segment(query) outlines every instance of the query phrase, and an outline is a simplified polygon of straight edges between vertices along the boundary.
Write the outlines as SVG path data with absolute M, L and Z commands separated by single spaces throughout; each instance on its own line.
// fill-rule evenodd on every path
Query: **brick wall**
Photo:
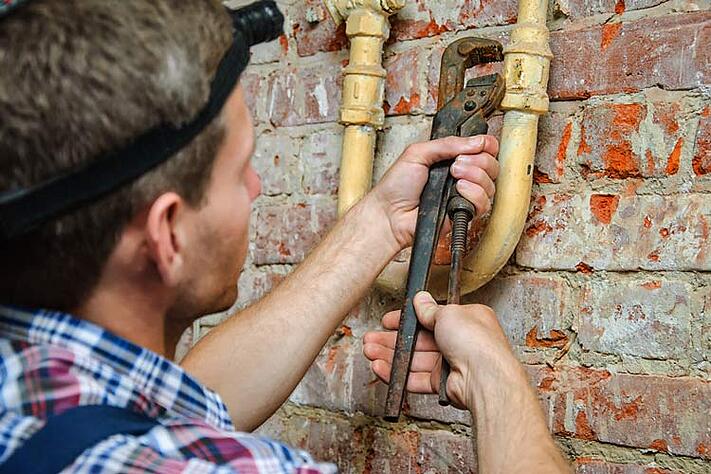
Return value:
M 538 391 L 552 432 L 580 474 L 706 472 L 711 471 L 711 177 L 710 126 L 711 16 L 709 0 L 553 0 L 549 24 L 554 57 L 550 81 L 551 113 L 542 119 L 531 210 L 526 230 L 511 262 L 493 282 L 466 300 L 493 305 Z M 256 204 L 249 262 L 240 280 L 240 306 L 256 300 L 287 275 L 319 240 L 335 220 L 341 130 L 336 121 L 340 100 L 341 71 L 348 58 L 344 29 L 335 26 L 318 0 L 280 1 L 287 15 L 287 34 L 280 42 L 258 48 L 243 80 L 257 124 L 258 146 L 255 161 L 264 181 L 264 195 Z M 406 422 L 390 425 L 377 417 L 384 404 L 385 386 L 375 381 L 361 353 L 361 335 L 376 326 L 383 312 L 401 306 L 398 298 L 374 290 L 351 314 L 330 341 L 288 403 L 264 428 L 263 432 L 313 452 L 319 458 L 335 462 L 346 472 L 475 472 L 469 414 L 440 408 L 432 397 L 409 397 Z M 470 33 L 506 41 L 517 14 L 515 0 L 412 0 L 394 21 L 385 61 L 388 72 L 386 131 L 379 137 L 376 180 L 408 143 L 427 138 L 434 109 L 440 56 L 447 43 Z M 188 336 L 187 342 L 197 339 L 225 316 L 205 317 Z

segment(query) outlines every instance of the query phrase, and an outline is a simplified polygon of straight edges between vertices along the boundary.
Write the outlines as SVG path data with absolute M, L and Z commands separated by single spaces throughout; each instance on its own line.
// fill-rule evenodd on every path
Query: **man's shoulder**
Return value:
M 64 472 L 193 472 L 217 473 L 224 472 L 285 473 L 336 473 L 334 465 L 317 463 L 305 452 L 291 448 L 276 441 L 251 434 L 221 430 L 201 420 L 176 417 L 164 418 L 143 434 L 117 434 L 109 436 L 85 450 Z M 0 432 L 3 441 L 0 445 L 0 464 L 7 461 L 8 457 L 44 426 L 45 420 L 6 411 L 0 414 Z

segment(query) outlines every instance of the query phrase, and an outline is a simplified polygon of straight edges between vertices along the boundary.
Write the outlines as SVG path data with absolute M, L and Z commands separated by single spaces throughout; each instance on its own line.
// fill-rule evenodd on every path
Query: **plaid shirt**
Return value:
M 309 455 L 256 435 L 235 432 L 227 409 L 217 394 L 209 390 L 171 361 L 105 331 L 97 326 L 62 313 L 43 311 L 28 311 L 0 306 L 0 465 L 31 435 L 43 426 L 48 417 L 79 405 L 109 405 L 129 408 L 157 419 L 160 424 L 142 436 L 114 435 L 86 450 L 65 472 L 175 473 L 180 472 L 219 473 L 233 472 L 256 473 L 331 473 L 337 470 L 332 464 L 316 464 Z

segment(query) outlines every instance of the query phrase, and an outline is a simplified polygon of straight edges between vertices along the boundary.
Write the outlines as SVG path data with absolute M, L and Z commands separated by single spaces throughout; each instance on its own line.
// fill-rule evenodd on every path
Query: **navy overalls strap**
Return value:
M 20 473 L 35 474 L 57 473 L 71 465 L 83 452 L 102 441 L 114 435 L 121 434 L 137 436 L 143 435 L 159 424 L 156 420 L 128 409 L 102 405 L 89 405 L 72 408 L 58 415 L 50 417 L 44 427 L 35 433 L 0 466 L 0 474 L 15 474 Z

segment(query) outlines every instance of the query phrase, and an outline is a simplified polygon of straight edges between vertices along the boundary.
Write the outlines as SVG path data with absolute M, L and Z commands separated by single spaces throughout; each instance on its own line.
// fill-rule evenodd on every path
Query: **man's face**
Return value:
M 204 205 L 195 211 L 191 219 L 194 223 L 191 235 L 190 250 L 186 252 L 186 266 L 188 274 L 177 298 L 175 313 L 187 316 L 196 316 L 224 310 L 232 306 L 237 296 L 237 281 L 247 255 L 249 239 L 249 221 L 252 203 L 261 193 L 260 177 L 250 164 L 255 142 L 253 123 L 244 98 L 242 87 L 238 86 L 224 106 L 222 115 L 225 128 L 225 136 L 215 161 L 210 183 L 207 188 Z

